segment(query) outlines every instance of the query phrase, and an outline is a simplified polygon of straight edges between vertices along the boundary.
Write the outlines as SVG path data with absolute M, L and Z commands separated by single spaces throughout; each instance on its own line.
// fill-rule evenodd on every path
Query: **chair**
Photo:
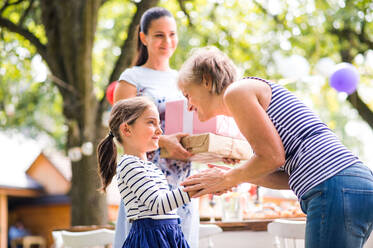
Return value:
M 12 240 L 11 243 L 11 248 L 15 248 L 19 245 L 22 245 L 23 248 L 29 248 L 34 245 L 38 245 L 39 248 L 45 248 L 47 247 L 45 238 L 44 238 L 40 236 L 33 236 L 29 235 L 31 236 L 26 236 Z
M 60 231 L 63 242 L 64 247 L 67 248 L 76 248 L 96 246 L 103 246 L 108 245 L 113 243 L 114 239 L 114 235 L 115 231 L 113 230 L 106 229 L 102 228 L 102 229 L 87 231 L 73 232 L 64 230 Z
M 56 248 L 64 248 L 63 243 L 62 237 L 61 235 L 61 231 L 52 231 L 53 242 L 53 246 L 51 247 Z
M 269 233 L 275 237 L 274 248 L 287 248 L 304 247 L 305 231 L 306 225 L 306 221 L 300 220 L 295 220 L 277 219 L 270 223 L 269 222 L 267 229 Z
M 208 239 L 207 247 L 210 248 L 212 248 L 214 245 L 212 241 L 212 236 L 222 232 L 224 230 L 218 226 L 214 224 L 200 224 L 199 227 L 199 240 Z

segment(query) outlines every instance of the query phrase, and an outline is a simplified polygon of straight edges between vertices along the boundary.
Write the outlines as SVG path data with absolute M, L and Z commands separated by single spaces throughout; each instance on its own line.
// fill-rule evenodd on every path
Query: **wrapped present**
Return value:
M 176 133 L 181 132 L 192 134 L 193 132 L 193 119 L 198 118 L 195 113 L 187 110 L 187 100 L 176 100 L 174 101 L 170 101 L 166 102 L 165 113 L 165 134 L 172 134 Z
M 242 160 L 246 160 L 250 158 L 252 154 L 252 150 L 248 142 L 245 140 L 217 135 L 210 133 L 206 133 L 202 134 L 198 134 L 187 136 L 181 139 L 181 143 L 185 149 L 194 154 L 189 160 L 203 163 L 216 162 L 221 162 L 223 158 L 230 158 Z M 170 156 L 167 151 L 168 150 L 161 148 L 161 157 L 170 158 Z
M 175 101 L 170 101 L 166 103 L 165 120 L 165 134 L 171 134 L 181 132 L 192 134 L 211 133 L 224 136 L 237 138 L 241 139 L 245 139 L 239 130 L 233 118 L 221 115 L 212 118 L 207 121 L 203 122 L 199 121 L 198 116 L 196 112 L 191 112 L 187 110 L 187 100 L 177 100 Z

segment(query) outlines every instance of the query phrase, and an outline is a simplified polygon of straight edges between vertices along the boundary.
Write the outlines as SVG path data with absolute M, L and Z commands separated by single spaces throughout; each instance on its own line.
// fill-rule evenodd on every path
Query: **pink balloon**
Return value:
M 330 78 L 329 83 L 330 81 L 330 86 L 339 92 L 344 92 L 348 94 L 349 94 L 353 93 L 356 89 L 360 78 L 359 74 L 357 70 L 352 64 L 348 63 L 341 63 L 337 65 L 336 66 L 336 67 Z

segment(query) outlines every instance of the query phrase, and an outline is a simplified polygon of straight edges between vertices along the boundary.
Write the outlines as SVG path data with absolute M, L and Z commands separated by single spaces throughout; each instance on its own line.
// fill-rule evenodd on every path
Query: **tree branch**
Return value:
M 370 109 L 360 97 L 357 92 L 356 90 L 354 93 L 350 94 L 347 98 L 347 99 L 350 103 L 358 112 L 362 119 L 367 122 L 369 126 L 373 129 L 373 113 Z M 350 41 L 354 35 L 356 37 L 358 38 L 360 42 L 362 42 L 359 37 L 360 37 L 360 34 L 356 33 L 355 31 L 348 28 L 346 28 L 342 30 L 332 29 L 331 32 L 332 33 L 339 36 L 341 38 L 339 39 Z M 351 42 L 350 42 L 351 46 L 344 48 L 340 49 L 340 54 L 342 58 L 342 61 L 346 62 L 351 63 L 353 59 L 353 55 L 352 57 L 351 52 L 352 47 L 358 49 L 359 51 L 359 48 L 357 44 L 353 45 L 355 43 Z M 364 34 L 362 31 L 362 35 L 364 36 Z M 365 44 L 367 43 L 362 43 Z
M 367 36 L 365 32 L 363 33 L 361 33 L 358 37 L 361 43 L 366 44 L 369 48 L 369 49 L 373 50 L 373 41 L 370 40 Z M 365 48 L 364 50 L 366 50 Z
M 101 2 L 100 6 L 104 5 L 105 3 L 109 1 L 110 0 L 101 0 Z
M 186 15 L 190 26 L 193 27 L 194 25 L 190 16 L 188 12 L 185 7 L 184 2 L 184 0 L 178 0 L 178 1 L 180 8 L 184 13 Z
M 136 49 L 137 35 L 137 26 L 143 13 L 148 9 L 156 5 L 159 0 L 148 0 L 146 1 L 142 1 L 136 4 L 137 6 L 137 10 L 128 28 L 127 33 L 127 38 L 121 47 L 121 54 L 116 62 L 116 63 L 109 79 L 108 86 L 109 83 L 118 79 L 121 72 L 132 64 L 132 61 L 135 54 Z
M 32 8 L 32 6 L 35 0 L 31 0 L 28 7 L 27 8 L 24 12 L 20 19 L 18 23 L 18 26 L 22 26 L 24 21 L 26 18 L 28 14 Z
M 373 41 L 369 39 L 368 35 L 366 33 L 366 25 L 367 23 L 365 19 L 364 18 L 361 22 L 361 31 L 359 35 L 358 33 L 358 37 L 360 41 L 361 42 L 365 44 L 370 48 L 368 49 L 373 49 Z M 365 15 L 369 14 L 368 13 L 368 9 L 365 10 Z M 364 52 L 363 50 L 362 52 Z
M 345 28 L 341 30 L 340 30 L 333 28 L 330 29 L 330 33 L 334 34 L 340 37 L 342 36 L 343 37 L 347 40 L 351 40 L 352 37 L 356 37 L 360 42 L 362 44 L 367 45 L 369 49 L 373 49 L 373 41 L 368 38 L 365 32 L 366 28 L 364 23 L 362 26 L 362 31 L 361 33 L 357 33 L 357 32 L 349 28 Z M 358 52 L 363 52 L 367 50 L 366 48 L 361 48 L 356 45 L 353 47 L 360 51 Z
M 13 32 L 20 34 L 32 44 L 35 46 L 38 52 L 43 58 L 48 64 L 49 60 L 47 56 L 46 46 L 42 44 L 38 38 L 32 33 L 28 30 L 17 25 L 5 18 L 0 17 L 0 27 L 3 27 Z
M 1 6 L 0 13 L 0 14 L 8 7 L 12 5 L 16 5 L 26 0 L 19 0 L 15 2 L 11 3 L 10 4 L 9 0 L 6 0 L 3 6 L 2 8 Z
M 0 16 L 1 14 L 9 5 L 8 2 L 9 4 L 9 0 L 6 0 L 3 6 L 1 7 L 0 12 Z
M 279 19 L 277 15 L 270 14 L 267 10 L 267 9 L 262 6 L 261 4 L 254 0 L 253 3 L 264 13 L 269 16 L 273 18 L 277 24 L 281 24 L 281 25 L 285 26 L 284 22 Z
M 76 90 L 75 90 L 73 86 L 70 85 L 61 79 L 56 76 L 52 74 L 48 74 L 50 75 L 46 76 L 58 86 L 68 91 L 77 96 L 78 96 L 78 94 Z
M 358 112 L 361 117 L 367 122 L 369 126 L 373 129 L 373 113 L 370 109 L 363 101 L 358 94 L 356 90 L 354 93 L 350 94 L 347 98 L 347 99 L 351 104 Z

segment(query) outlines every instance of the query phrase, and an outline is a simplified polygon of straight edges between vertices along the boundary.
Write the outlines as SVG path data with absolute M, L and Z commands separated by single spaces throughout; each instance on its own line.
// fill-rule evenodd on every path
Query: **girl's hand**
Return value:
M 167 150 L 168 153 L 170 154 L 171 158 L 178 160 L 183 160 L 185 161 L 189 159 L 193 154 L 189 152 L 181 145 L 180 140 L 184 137 L 188 136 L 190 134 L 182 133 L 175 133 L 177 134 L 167 135 L 162 135 L 160 140 L 159 142 L 159 146 Z

